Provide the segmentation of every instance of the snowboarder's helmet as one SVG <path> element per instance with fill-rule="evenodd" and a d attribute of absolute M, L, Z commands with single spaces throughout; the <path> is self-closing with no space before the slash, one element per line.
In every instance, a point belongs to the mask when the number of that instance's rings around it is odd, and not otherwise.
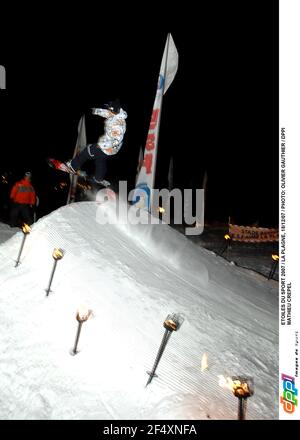
<path fill-rule="evenodd" d="M 29 171 L 25 172 L 25 175 L 23 176 L 28 177 L 32 177 L 32 173 Z"/>
<path fill-rule="evenodd" d="M 109 101 L 108 103 L 104 104 L 104 108 L 109 110 L 114 113 L 117 114 L 119 113 L 121 107 L 119 99 L 117 99 L 113 101 Z"/>

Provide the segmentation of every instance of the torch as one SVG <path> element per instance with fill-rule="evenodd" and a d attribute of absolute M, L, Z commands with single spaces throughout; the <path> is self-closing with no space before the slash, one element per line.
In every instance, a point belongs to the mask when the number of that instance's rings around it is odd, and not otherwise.
<path fill-rule="evenodd" d="M 220 376 L 219 386 L 225 387 L 229 389 L 233 392 L 234 396 L 238 398 L 238 420 L 245 420 L 246 418 L 247 399 L 254 394 L 253 385 L 253 379 L 244 377 L 239 377 L 227 378 L 227 380 L 222 376 Z"/>
<path fill-rule="evenodd" d="M 170 337 L 173 331 L 177 331 L 183 323 L 183 319 L 181 315 L 177 314 L 173 313 L 175 314 L 169 314 L 166 318 L 163 324 L 164 328 L 165 328 L 165 332 L 162 339 L 152 370 L 149 373 L 147 370 L 147 374 L 149 374 L 149 378 L 146 384 L 146 387 L 152 381 L 153 377 L 158 377 L 155 373 L 156 370 Z"/>
<path fill-rule="evenodd" d="M 30 226 L 25 223 L 24 224 L 22 227 L 23 237 L 21 245 L 17 259 L 15 266 L 16 268 L 19 265 L 20 261 L 20 259 L 24 245 L 27 236 L 31 231 L 31 230 Z"/>
<path fill-rule="evenodd" d="M 224 237 L 225 241 L 225 245 L 221 249 L 219 253 L 219 256 L 222 256 L 225 251 L 226 249 L 226 251 L 230 248 L 231 242 L 231 238 L 229 234 L 225 234 Z"/>
<path fill-rule="evenodd" d="M 246 416 L 247 398 L 253 395 L 253 383 L 251 379 L 250 379 L 239 377 L 233 379 L 234 386 L 234 390 L 233 391 L 234 395 L 238 398 L 238 420 L 245 420 Z"/>
<path fill-rule="evenodd" d="M 62 259 L 64 255 L 64 251 L 62 249 L 56 248 L 55 248 L 52 254 L 53 260 L 54 258 L 54 263 L 51 274 L 48 286 L 46 290 L 46 296 L 48 296 L 50 291 L 51 286 L 55 271 L 56 270 L 57 262 Z"/>
<path fill-rule="evenodd" d="M 78 353 L 77 348 L 81 331 L 82 324 L 86 321 L 87 321 L 92 312 L 93 311 L 89 310 L 85 307 L 80 307 L 76 315 L 76 318 L 78 322 L 78 325 L 76 337 L 74 347 L 72 353 L 72 355 L 76 355 Z"/>
<path fill-rule="evenodd" d="M 268 280 L 270 280 L 274 275 L 276 271 L 277 266 L 279 261 L 279 256 L 277 254 L 273 254 L 272 257 L 273 262 L 272 265 L 271 269 L 269 273 Z"/>
<path fill-rule="evenodd" d="M 158 216 L 160 221 L 161 219 L 162 221 L 163 215 L 165 212 L 165 208 L 161 206 L 159 206 L 157 210 Z"/>

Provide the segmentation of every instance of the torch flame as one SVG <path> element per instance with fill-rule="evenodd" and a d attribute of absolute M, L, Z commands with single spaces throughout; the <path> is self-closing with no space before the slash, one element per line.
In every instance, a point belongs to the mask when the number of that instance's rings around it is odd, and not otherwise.
<path fill-rule="evenodd" d="M 208 369 L 207 355 L 208 354 L 204 353 L 201 360 L 201 371 L 203 371 L 207 369 Z"/>
<path fill-rule="evenodd" d="M 24 223 L 22 227 L 22 230 L 24 234 L 28 234 L 32 231 L 31 230 L 30 226 L 25 223 Z"/>
<path fill-rule="evenodd" d="M 229 234 L 225 234 L 224 236 L 225 240 L 230 240 L 231 238 Z"/>
<path fill-rule="evenodd" d="M 86 306 L 83 305 L 78 308 L 77 316 L 76 316 L 78 321 L 86 321 L 89 317 L 91 313 L 91 309 L 90 311 Z"/>
<path fill-rule="evenodd" d="M 237 397 L 248 397 L 252 394 L 249 388 L 249 386 L 247 382 L 242 382 L 241 380 L 237 379 L 233 380 L 229 377 L 225 378 L 223 375 L 219 375 L 219 384 L 221 387 L 226 388 L 233 392 L 233 394 Z"/>
<path fill-rule="evenodd" d="M 166 321 L 165 319 L 165 325 L 167 328 L 171 328 L 171 329 L 176 331 L 177 329 L 177 323 L 171 319 L 167 319 Z"/>
<path fill-rule="evenodd" d="M 272 258 L 274 261 L 278 261 L 279 260 L 279 256 L 276 254 L 272 254 Z"/>
<path fill-rule="evenodd" d="M 62 249 L 55 248 L 52 255 L 55 260 L 59 260 L 59 259 L 63 258 L 64 253 Z"/>

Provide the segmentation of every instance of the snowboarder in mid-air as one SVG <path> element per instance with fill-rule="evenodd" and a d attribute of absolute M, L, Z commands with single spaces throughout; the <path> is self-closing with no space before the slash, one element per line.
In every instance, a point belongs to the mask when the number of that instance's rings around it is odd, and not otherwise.
<path fill-rule="evenodd" d="M 97 143 L 88 145 L 73 159 L 67 162 L 66 163 L 72 173 L 76 173 L 87 160 L 95 160 L 95 173 L 93 177 L 94 182 L 97 183 L 102 184 L 106 175 L 107 169 L 107 163 L 112 157 L 118 153 L 123 143 L 123 139 L 126 129 L 126 122 L 127 114 L 121 107 L 119 99 L 114 101 L 111 101 L 104 105 L 103 108 L 96 108 L 92 109 L 94 115 L 98 115 L 106 119 L 104 126 L 105 130 L 104 134 L 99 138 Z"/>

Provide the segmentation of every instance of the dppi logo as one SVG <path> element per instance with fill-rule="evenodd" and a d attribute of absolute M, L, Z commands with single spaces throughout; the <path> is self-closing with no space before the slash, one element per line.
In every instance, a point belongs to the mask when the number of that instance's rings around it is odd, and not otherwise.
<path fill-rule="evenodd" d="M 5 66 L 0 65 L 0 89 L 6 89 L 6 71 L 4 67 Z"/>
<path fill-rule="evenodd" d="M 282 402 L 284 411 L 290 414 L 292 414 L 295 410 L 295 408 L 298 404 L 298 399 L 295 397 L 298 395 L 298 391 L 295 386 L 295 378 L 289 376 L 285 374 L 281 374 L 281 378 L 283 382 L 283 394 L 280 398 L 280 402 L 281 404 Z"/>

